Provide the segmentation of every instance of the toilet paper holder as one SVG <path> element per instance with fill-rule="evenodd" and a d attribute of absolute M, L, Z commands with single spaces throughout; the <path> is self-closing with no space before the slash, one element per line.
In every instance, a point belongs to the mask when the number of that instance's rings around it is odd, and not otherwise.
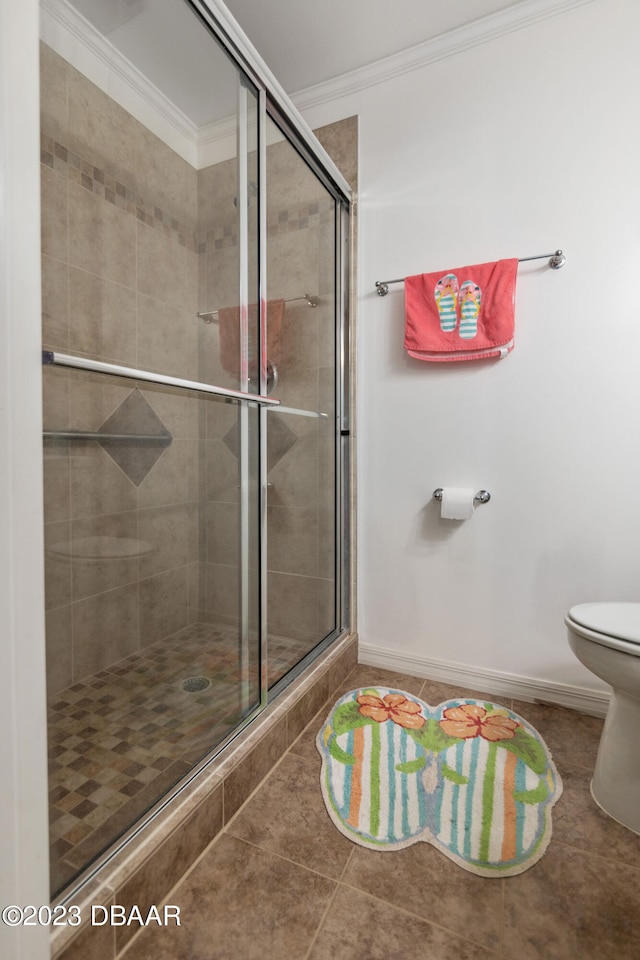
<path fill-rule="evenodd" d="M 474 501 L 480 503 L 488 503 L 491 498 L 489 491 L 485 490 L 479 490 L 474 497 Z M 443 488 L 436 488 L 433 493 L 433 498 L 438 501 L 442 501 L 443 492 Z"/>

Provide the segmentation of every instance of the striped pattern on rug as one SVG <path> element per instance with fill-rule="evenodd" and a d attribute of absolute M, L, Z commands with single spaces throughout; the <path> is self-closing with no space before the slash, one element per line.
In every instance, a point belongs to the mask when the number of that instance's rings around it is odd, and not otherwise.
<path fill-rule="evenodd" d="M 323 760 L 321 785 L 328 812 L 337 827 L 358 844 L 386 850 L 398 849 L 420 840 L 429 842 L 466 869 L 487 876 L 521 873 L 542 856 L 551 837 L 551 808 L 561 794 L 562 784 L 545 744 L 535 730 L 518 715 L 496 704 L 471 699 L 450 701 L 433 708 L 401 691 L 380 688 L 354 690 L 338 701 L 318 735 L 317 744 Z"/>

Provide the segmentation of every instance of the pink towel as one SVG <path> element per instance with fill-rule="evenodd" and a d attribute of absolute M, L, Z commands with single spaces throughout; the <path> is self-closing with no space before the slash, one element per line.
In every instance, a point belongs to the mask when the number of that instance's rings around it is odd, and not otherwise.
<path fill-rule="evenodd" d="M 515 288 L 518 259 L 509 259 L 491 263 L 462 267 L 446 273 L 442 271 L 409 277 L 404 280 L 406 322 L 404 347 L 412 357 L 427 361 L 454 361 L 504 357 L 513 349 Z"/>
<path fill-rule="evenodd" d="M 223 307 L 219 311 L 220 357 L 222 368 L 236 375 L 240 372 L 241 349 L 240 344 L 240 314 L 239 307 Z M 269 301 L 267 305 L 267 360 L 275 367 L 280 361 L 282 321 L 284 310 L 284 299 Z M 251 304 L 248 310 L 249 329 L 255 330 L 258 319 L 258 304 Z M 255 349 L 250 345 L 249 363 L 255 360 L 254 355 Z"/>

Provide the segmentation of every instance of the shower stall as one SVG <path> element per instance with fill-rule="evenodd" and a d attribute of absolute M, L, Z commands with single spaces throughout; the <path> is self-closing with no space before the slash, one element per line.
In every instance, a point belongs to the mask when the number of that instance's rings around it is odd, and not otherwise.
<path fill-rule="evenodd" d="M 42 0 L 41 68 L 44 458 L 51 895 L 69 888 L 155 805 L 256 717 L 275 696 L 348 628 L 348 405 L 347 264 L 350 187 L 289 106 L 277 84 L 219 4 L 200 0 Z"/>

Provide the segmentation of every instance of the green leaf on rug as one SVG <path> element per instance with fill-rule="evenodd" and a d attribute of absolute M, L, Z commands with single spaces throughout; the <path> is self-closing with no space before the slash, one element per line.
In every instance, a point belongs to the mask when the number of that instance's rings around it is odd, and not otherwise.
<path fill-rule="evenodd" d="M 515 800 L 524 803 L 534 805 L 543 802 L 549 795 L 549 791 L 547 786 L 544 781 L 541 781 L 536 788 L 526 791 L 514 791 L 513 796 Z"/>
<path fill-rule="evenodd" d="M 359 727 L 376 722 L 360 713 L 359 706 L 356 701 L 351 701 L 342 704 L 335 709 L 331 718 L 331 723 L 337 736 Z"/>
<path fill-rule="evenodd" d="M 446 763 L 442 763 L 442 773 L 445 778 L 459 785 L 463 785 L 468 783 L 468 777 L 465 776 L 459 773 L 450 767 Z"/>
<path fill-rule="evenodd" d="M 427 751 L 431 751 L 436 754 L 460 742 L 459 738 L 451 737 L 446 734 L 441 728 L 436 720 L 431 719 L 426 722 L 424 726 L 417 730 L 407 729 L 407 733 L 421 746 Z"/>
<path fill-rule="evenodd" d="M 426 765 L 426 759 L 424 756 L 413 760 L 399 763 L 395 765 L 395 769 L 399 772 L 409 774 L 418 772 Z"/>
<path fill-rule="evenodd" d="M 332 757 L 339 762 L 346 765 L 353 765 L 356 761 L 355 756 L 343 750 L 339 745 L 334 737 L 332 737 L 329 742 L 329 752 Z"/>
<path fill-rule="evenodd" d="M 547 764 L 547 757 L 545 749 L 538 739 L 530 734 L 522 727 L 518 727 L 514 733 L 514 737 L 510 740 L 503 740 L 499 741 L 499 745 L 512 752 L 536 773 L 540 775 L 545 771 Z"/>

